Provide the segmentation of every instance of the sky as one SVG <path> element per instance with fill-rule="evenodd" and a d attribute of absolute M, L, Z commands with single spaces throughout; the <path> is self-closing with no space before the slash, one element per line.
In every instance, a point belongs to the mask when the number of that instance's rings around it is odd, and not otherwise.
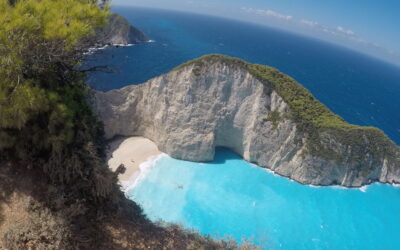
<path fill-rule="evenodd" d="M 270 26 L 330 41 L 380 58 L 393 63 L 400 65 L 400 0 L 113 0 L 112 5 L 128 5 L 155 8 L 169 9 L 206 14 L 231 18 Z"/>

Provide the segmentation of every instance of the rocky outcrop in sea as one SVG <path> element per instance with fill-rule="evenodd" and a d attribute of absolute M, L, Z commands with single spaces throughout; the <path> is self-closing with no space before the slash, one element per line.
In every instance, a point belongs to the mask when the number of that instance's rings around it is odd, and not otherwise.
<path fill-rule="evenodd" d="M 108 24 L 104 27 L 101 28 L 96 31 L 96 35 L 94 39 L 97 46 L 99 47 L 107 45 L 123 45 L 136 44 L 149 41 L 149 39 L 143 32 L 129 24 L 129 23 L 125 18 L 121 16 L 116 14 L 112 14 L 109 19 Z"/>
<path fill-rule="evenodd" d="M 111 138 L 117 135 L 132 136 L 144 136 L 154 141 L 162 151 L 175 158 L 192 161 L 209 161 L 213 159 L 216 147 L 226 147 L 237 153 L 248 161 L 304 184 L 323 185 L 339 185 L 351 187 L 357 187 L 377 181 L 385 183 L 400 183 L 400 151 L 398 146 L 393 142 L 379 129 L 348 124 L 313 97 L 306 89 L 289 77 L 270 67 L 250 64 L 238 59 L 217 55 L 210 55 L 184 64 L 168 73 L 150 80 L 144 84 L 129 86 L 105 93 L 92 91 L 91 102 L 105 126 L 106 137 Z"/>

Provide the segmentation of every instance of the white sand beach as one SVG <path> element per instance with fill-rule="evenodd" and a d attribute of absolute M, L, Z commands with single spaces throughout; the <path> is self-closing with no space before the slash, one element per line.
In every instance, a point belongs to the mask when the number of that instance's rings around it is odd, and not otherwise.
<path fill-rule="evenodd" d="M 123 163 L 126 169 L 125 173 L 119 175 L 119 179 L 122 183 L 133 179 L 139 175 L 140 171 L 139 165 L 142 163 L 147 161 L 150 157 L 160 155 L 161 153 L 158 149 L 156 144 L 150 140 L 146 138 L 142 137 L 132 137 L 126 138 L 118 138 L 114 140 L 109 143 L 109 148 L 107 154 L 108 164 L 110 168 L 114 171 Z"/>

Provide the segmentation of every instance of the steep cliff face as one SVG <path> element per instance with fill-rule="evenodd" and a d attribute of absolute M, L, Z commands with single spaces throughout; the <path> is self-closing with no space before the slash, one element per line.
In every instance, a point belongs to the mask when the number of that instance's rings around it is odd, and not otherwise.
<path fill-rule="evenodd" d="M 245 160 L 270 169 L 279 174 L 305 184 L 324 185 L 336 184 L 353 187 L 377 181 L 391 183 L 400 183 L 400 157 L 399 148 L 378 129 L 347 124 L 339 117 L 333 114 L 295 81 L 272 68 L 249 64 L 238 59 L 215 55 L 210 55 L 185 64 L 169 73 L 153 79 L 143 84 L 130 86 L 105 93 L 92 91 L 92 103 L 105 125 L 106 136 L 110 138 L 116 135 L 132 136 L 137 135 L 144 136 L 154 141 L 162 151 L 176 158 L 193 161 L 209 161 L 213 159 L 216 146 L 227 147 L 241 155 Z"/>
<path fill-rule="evenodd" d="M 104 27 L 96 31 L 96 36 L 95 40 L 97 44 L 101 46 L 108 45 L 112 45 L 116 44 L 121 45 L 135 44 L 145 42 L 149 40 L 147 36 L 143 32 L 136 28 L 130 25 L 128 21 L 123 17 L 116 14 L 112 14 L 109 20 L 108 24 Z"/>

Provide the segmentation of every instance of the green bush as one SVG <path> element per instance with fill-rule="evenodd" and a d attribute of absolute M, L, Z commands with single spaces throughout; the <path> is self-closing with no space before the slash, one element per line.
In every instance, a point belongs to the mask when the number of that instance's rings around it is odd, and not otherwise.
<path fill-rule="evenodd" d="M 271 122 L 272 122 L 273 128 L 273 129 L 277 129 L 278 125 L 281 120 L 282 119 L 280 114 L 279 111 L 275 110 L 274 111 L 270 111 L 267 118 L 264 120 Z"/>
<path fill-rule="evenodd" d="M 101 8 L 97 0 L 25 0 L 13 1 L 12 5 L 8 0 L 0 0 L 0 142 L 1 157 L 11 158 L 21 166 L 31 166 L 42 169 L 53 182 L 65 184 L 79 182 L 79 180 L 92 180 L 96 185 L 81 185 L 83 192 L 94 197 L 106 198 L 112 187 L 112 179 L 102 158 L 104 154 L 102 150 L 102 128 L 87 102 L 87 90 L 84 73 L 76 70 L 88 45 L 86 41 L 93 35 L 96 28 L 105 24 L 109 14 L 107 7 Z"/>

